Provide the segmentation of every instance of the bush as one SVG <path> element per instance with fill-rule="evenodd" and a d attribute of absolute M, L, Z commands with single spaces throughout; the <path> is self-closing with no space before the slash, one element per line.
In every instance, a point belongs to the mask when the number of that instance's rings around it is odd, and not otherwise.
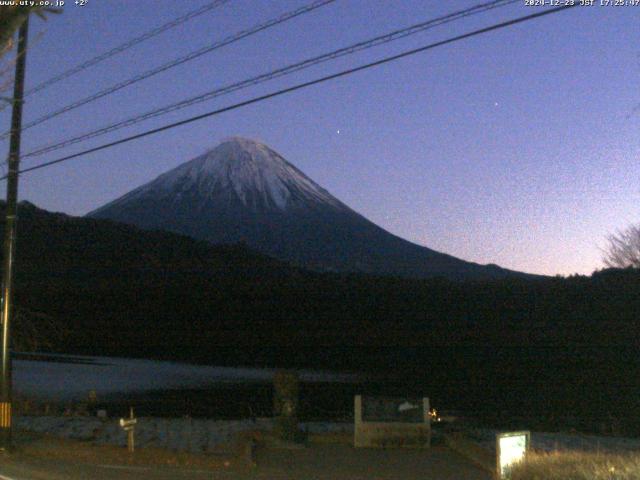
<path fill-rule="evenodd" d="M 579 452 L 556 452 L 552 453 L 530 453 L 525 461 L 514 466 L 511 472 L 511 480 L 633 480 L 640 480 L 640 454 L 583 453 Z"/>

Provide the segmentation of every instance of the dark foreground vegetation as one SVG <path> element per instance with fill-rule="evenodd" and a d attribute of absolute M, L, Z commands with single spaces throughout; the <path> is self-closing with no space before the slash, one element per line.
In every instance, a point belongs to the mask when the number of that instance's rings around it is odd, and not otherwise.
<path fill-rule="evenodd" d="M 640 426 L 627 418 L 640 418 L 640 273 L 635 270 L 606 270 L 587 277 L 527 279 L 517 278 L 488 282 L 455 283 L 444 279 L 420 280 L 309 272 L 257 254 L 240 245 L 219 247 L 164 232 L 146 232 L 120 224 L 49 213 L 25 203 L 21 204 L 16 269 L 17 349 L 37 349 L 70 353 L 150 357 L 232 365 L 304 367 L 367 371 L 384 376 L 392 387 L 426 392 L 439 405 L 472 411 L 497 423 L 518 423 L 518 415 L 530 429 L 534 421 L 546 425 L 589 424 L 589 428 L 640 433 Z"/>
<path fill-rule="evenodd" d="M 535 480 L 539 479 L 552 480 L 633 480 L 640 478 L 640 455 L 634 454 L 618 455 L 606 453 L 555 452 L 548 454 L 530 454 L 526 461 L 514 467 L 510 478 L 514 480 Z"/>

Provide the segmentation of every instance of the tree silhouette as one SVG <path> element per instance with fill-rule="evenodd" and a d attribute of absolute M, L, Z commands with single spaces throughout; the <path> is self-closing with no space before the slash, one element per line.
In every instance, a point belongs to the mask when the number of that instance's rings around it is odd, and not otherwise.
<path fill-rule="evenodd" d="M 35 13 L 42 18 L 45 19 L 45 13 L 61 13 L 58 9 L 35 6 L 28 6 L 15 5 L 0 7 L 0 57 L 12 47 L 14 34 L 26 19 L 30 13 Z"/>
<path fill-rule="evenodd" d="M 607 267 L 616 268 L 640 268 L 640 224 L 636 224 L 612 234 L 607 237 L 607 245 L 604 250 L 603 261 Z"/>

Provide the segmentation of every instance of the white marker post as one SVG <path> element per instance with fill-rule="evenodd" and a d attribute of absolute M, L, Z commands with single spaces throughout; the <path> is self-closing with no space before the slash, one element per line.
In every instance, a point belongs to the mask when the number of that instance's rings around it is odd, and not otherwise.
<path fill-rule="evenodd" d="M 134 416 L 133 409 L 131 406 L 130 411 L 130 417 L 127 419 L 121 418 L 119 423 L 123 430 L 127 432 L 127 446 L 130 453 L 134 453 L 134 446 L 135 448 L 134 440 L 135 424 L 137 423 L 137 419 Z"/>
<path fill-rule="evenodd" d="M 497 479 L 506 479 L 510 478 L 510 468 L 516 463 L 524 460 L 526 453 L 529 449 L 530 445 L 530 431 L 521 431 L 519 432 L 511 432 L 496 434 L 497 475 Z"/>

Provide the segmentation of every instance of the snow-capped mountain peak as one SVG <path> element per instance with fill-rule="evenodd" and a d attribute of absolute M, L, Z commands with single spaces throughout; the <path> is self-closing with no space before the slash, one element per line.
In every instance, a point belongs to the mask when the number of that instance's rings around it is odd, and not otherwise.
<path fill-rule="evenodd" d="M 189 191 L 195 191 L 202 197 L 212 199 L 224 193 L 234 195 L 246 207 L 274 208 L 284 210 L 309 201 L 326 204 L 339 208 L 346 208 L 336 199 L 272 149 L 260 142 L 240 137 L 232 137 L 224 140 L 215 148 L 196 158 L 162 175 L 152 182 L 130 193 L 138 196 L 161 190 L 178 194 Z"/>

